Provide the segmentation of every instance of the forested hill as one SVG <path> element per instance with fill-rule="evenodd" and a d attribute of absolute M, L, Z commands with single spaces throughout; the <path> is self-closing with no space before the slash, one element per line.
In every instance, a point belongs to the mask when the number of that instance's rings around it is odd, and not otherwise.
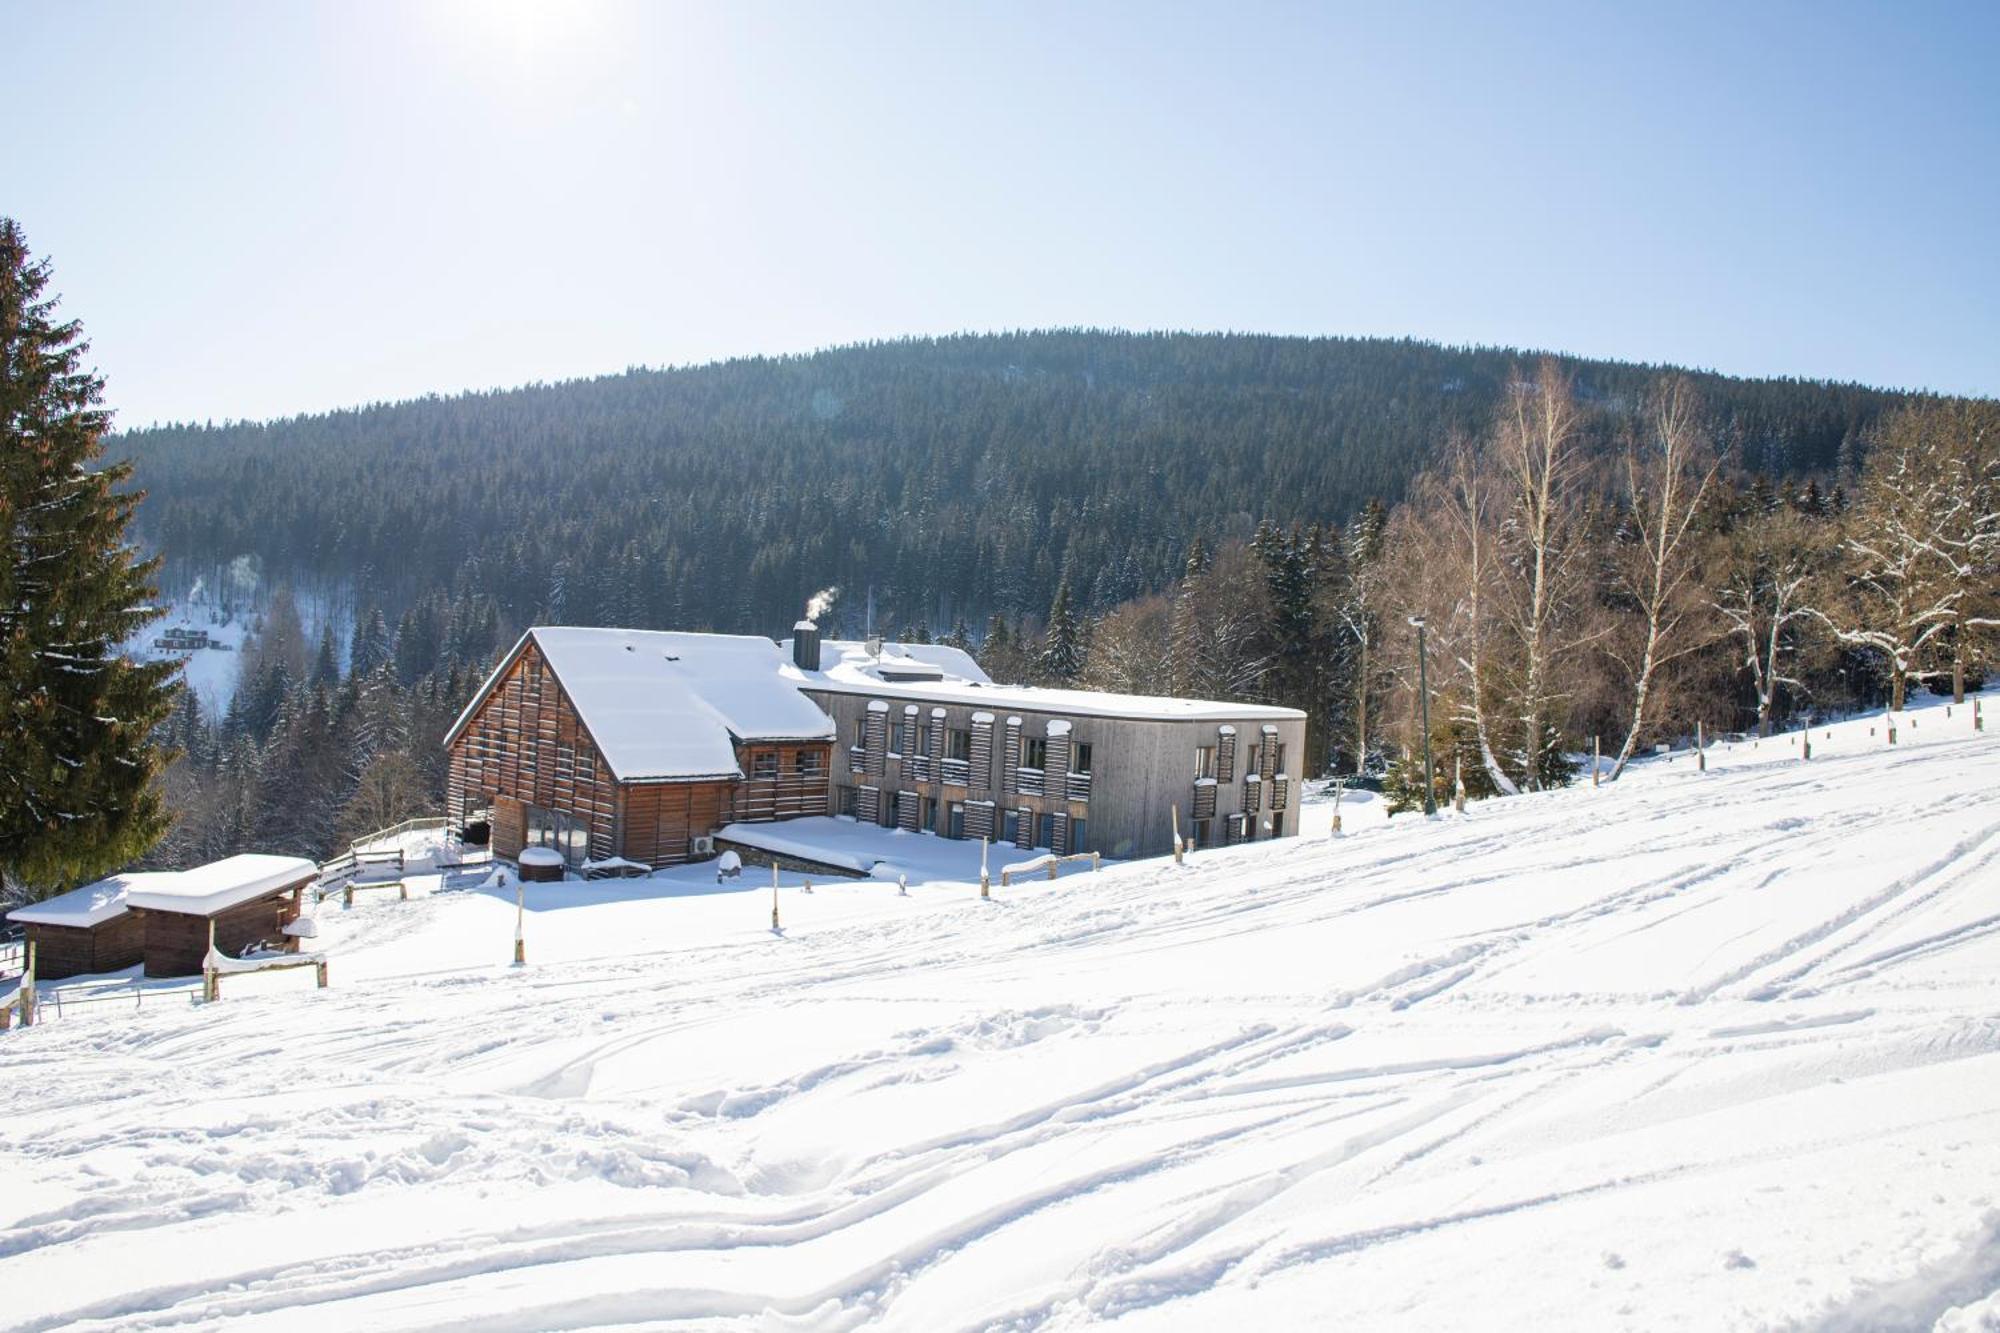
<path fill-rule="evenodd" d="M 1392 501 L 1450 431 L 1479 429 L 1522 354 L 1500 349 L 1459 350 L 1408 341 L 1065 331 L 904 341 L 362 408 L 260 424 L 157 428 L 116 436 L 109 452 L 130 454 L 148 496 L 137 514 L 141 536 L 168 556 L 170 580 L 253 555 L 267 580 L 341 586 L 390 612 L 430 592 L 494 594 L 505 618 L 783 633 L 812 589 L 842 584 L 841 629 L 858 630 L 862 588 L 874 584 L 881 620 L 942 630 L 958 617 L 1044 612 L 1066 563 L 1080 599 L 1101 608 L 1174 579 L 1189 538 L 1247 535 L 1257 521 L 1343 521 L 1371 496 Z M 1860 387 L 1702 376 L 1698 385 L 1743 466 L 1776 474 L 1826 470 L 1849 460 L 1892 395 Z M 1607 438 L 1662 370 L 1607 362 L 1570 361 L 1582 398 L 1602 407 L 1595 428 Z"/>

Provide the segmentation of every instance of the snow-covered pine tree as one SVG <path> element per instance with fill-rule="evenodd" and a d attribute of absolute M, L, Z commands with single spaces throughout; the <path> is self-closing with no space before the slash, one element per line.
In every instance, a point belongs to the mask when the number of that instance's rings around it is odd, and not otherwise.
<path fill-rule="evenodd" d="M 391 637 L 380 607 L 372 607 L 357 615 L 354 635 L 350 648 L 348 673 L 350 678 L 364 678 L 373 673 L 376 667 L 391 659 L 393 648 Z"/>
<path fill-rule="evenodd" d="M 1041 674 L 1051 682 L 1060 684 L 1072 681 L 1082 669 L 1084 656 L 1083 629 L 1073 610 L 1069 578 L 1066 572 L 1059 582 L 1050 611 L 1038 664 Z"/>
<path fill-rule="evenodd" d="M 0 566 L 0 897 L 40 898 L 116 869 L 146 853 L 166 831 L 168 821 L 154 784 L 168 757 L 153 731 L 173 712 L 177 689 L 175 663 L 134 663 L 120 656 L 119 647 L 157 617 L 152 580 L 158 562 L 136 562 L 124 533 L 139 496 L 118 490 L 130 466 L 101 462 L 101 441 L 110 417 L 98 407 L 103 382 L 81 365 L 87 345 L 76 322 L 57 322 L 48 260 L 34 261 L 18 224 L 0 217 L 0 536 L 8 551 Z"/>

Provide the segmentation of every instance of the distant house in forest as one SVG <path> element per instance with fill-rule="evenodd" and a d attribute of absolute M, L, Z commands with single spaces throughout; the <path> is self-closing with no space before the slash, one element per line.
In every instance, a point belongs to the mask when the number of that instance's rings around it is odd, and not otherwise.
<path fill-rule="evenodd" d="M 572 865 L 619 856 L 657 867 L 709 856 L 717 831 L 730 824 L 830 813 L 910 831 L 1125 858 L 1170 851 L 1173 809 L 1194 846 L 1295 834 L 1306 717 L 1298 709 L 995 684 L 966 652 L 942 646 L 822 641 L 816 626 L 802 621 L 792 639 L 571 627 L 531 629 L 498 666 L 445 737 L 450 763 L 448 816 L 461 827 L 489 821 L 495 853 L 510 858 L 529 846 L 553 847 Z"/>

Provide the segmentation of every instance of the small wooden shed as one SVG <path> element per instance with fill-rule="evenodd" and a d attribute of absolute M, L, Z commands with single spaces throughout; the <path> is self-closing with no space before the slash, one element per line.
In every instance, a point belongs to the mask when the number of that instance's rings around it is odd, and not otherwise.
<path fill-rule="evenodd" d="M 143 918 L 145 975 L 153 978 L 201 973 L 213 924 L 215 947 L 232 957 L 259 943 L 292 951 L 298 944 L 283 928 L 300 916 L 304 891 L 317 879 L 317 865 L 303 858 L 251 853 L 231 857 L 135 887 L 126 894 L 127 910 Z"/>
<path fill-rule="evenodd" d="M 127 911 L 126 898 L 131 888 L 174 877 L 174 872 L 141 872 L 113 876 L 8 913 L 10 922 L 25 928 L 26 940 L 35 946 L 37 976 L 43 980 L 119 971 L 142 962 L 144 942 L 143 919 Z"/>
<path fill-rule="evenodd" d="M 262 854 L 243 854 L 181 872 L 137 872 L 115 876 L 9 913 L 10 920 L 25 927 L 28 940 L 36 945 L 38 977 L 45 980 L 118 971 L 142 963 L 149 978 L 200 974 L 213 922 L 217 948 L 232 957 L 260 943 L 291 951 L 298 943 L 284 928 L 299 917 L 305 889 L 315 881 L 318 868 L 308 859 Z"/>

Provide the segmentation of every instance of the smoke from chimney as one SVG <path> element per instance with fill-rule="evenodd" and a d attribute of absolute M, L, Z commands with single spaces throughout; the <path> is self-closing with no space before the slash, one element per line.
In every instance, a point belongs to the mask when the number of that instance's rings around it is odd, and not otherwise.
<path fill-rule="evenodd" d="M 809 621 L 817 622 L 833 605 L 839 593 L 838 586 L 831 586 L 813 594 L 806 605 L 804 618 Z"/>

